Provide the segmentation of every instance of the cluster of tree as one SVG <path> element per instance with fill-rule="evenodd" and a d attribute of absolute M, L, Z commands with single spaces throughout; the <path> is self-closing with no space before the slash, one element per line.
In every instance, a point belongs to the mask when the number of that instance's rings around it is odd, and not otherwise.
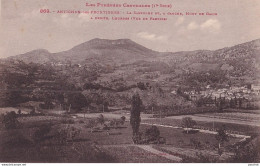
<path fill-rule="evenodd" d="M 256 138 L 255 143 L 253 139 L 250 143 L 239 146 L 233 150 L 236 150 L 234 151 L 235 155 L 231 157 L 231 159 L 227 162 L 238 163 L 258 163 L 260 158 L 260 153 L 259 151 L 260 147 L 260 143 L 259 138 Z"/>
<path fill-rule="evenodd" d="M 107 87 L 105 87 L 97 83 L 94 83 L 88 82 L 83 85 L 83 89 L 88 90 L 89 89 L 91 89 L 100 90 L 98 89 L 103 90 L 108 90 L 115 91 L 111 88 Z"/>
<path fill-rule="evenodd" d="M 106 120 L 104 116 L 101 113 L 96 119 L 92 119 L 88 121 L 87 127 L 91 129 L 90 133 L 91 132 L 92 133 L 96 127 L 98 130 L 103 129 L 101 130 L 106 130 L 106 131 L 109 136 L 109 132 L 110 128 L 118 128 L 119 126 L 123 126 L 125 122 L 126 118 L 123 116 L 119 119 Z"/>
<path fill-rule="evenodd" d="M 140 90 L 144 90 L 151 89 L 152 88 L 148 82 L 147 83 L 139 82 L 138 81 L 137 86 Z"/>
<path fill-rule="evenodd" d="M 16 106 L 23 103 L 30 101 L 36 101 L 45 102 L 40 106 L 45 109 L 50 109 L 54 107 L 53 103 L 62 103 L 61 99 L 64 92 L 71 92 L 80 91 L 74 85 L 68 82 L 66 76 L 59 74 L 50 66 L 47 67 L 42 65 L 32 63 L 28 64 L 21 62 L 19 63 L 9 64 L 3 73 L 4 73 L 2 79 L 1 79 L 7 86 L 5 101 L 5 106 Z"/>
<path fill-rule="evenodd" d="M 218 142 L 218 146 L 217 148 L 219 156 L 221 156 L 223 154 L 223 150 L 222 145 L 223 147 L 224 143 L 229 141 L 229 137 L 226 131 L 226 129 L 225 125 L 222 125 L 218 130 L 217 128 L 217 133 L 215 137 Z M 189 131 L 193 130 L 192 128 L 196 125 L 196 121 L 192 120 L 192 118 L 190 117 L 184 117 L 181 122 L 181 126 L 182 126 L 188 135 Z M 196 138 L 192 138 L 190 142 L 191 142 L 191 146 L 192 144 L 195 148 L 196 149 L 200 147 L 201 145 L 200 140 L 199 142 Z"/>
<path fill-rule="evenodd" d="M 209 104 L 216 104 L 216 102 L 210 97 L 200 97 L 199 99 L 195 101 L 197 107 L 207 106 Z"/>
<path fill-rule="evenodd" d="M 185 94 L 182 89 L 183 88 L 179 87 L 176 92 L 177 94 L 177 95 L 181 96 L 185 99 L 189 101 L 190 101 L 190 99 L 189 95 Z"/>
<path fill-rule="evenodd" d="M 213 106 L 208 106 L 196 107 L 193 105 L 157 105 L 153 107 L 153 111 L 151 108 L 151 105 L 144 110 L 145 113 L 151 113 L 156 115 L 154 116 L 162 115 L 160 116 L 165 116 L 182 115 L 188 115 L 196 113 L 200 113 L 215 112 L 217 111 L 217 107 Z"/>
<path fill-rule="evenodd" d="M 191 87 L 201 87 L 203 85 L 211 85 L 227 83 L 225 82 L 228 80 L 227 76 L 227 72 L 226 72 L 222 70 L 209 70 L 211 71 L 193 72 L 189 73 L 185 75 L 184 76 L 184 80 L 187 85 Z"/>

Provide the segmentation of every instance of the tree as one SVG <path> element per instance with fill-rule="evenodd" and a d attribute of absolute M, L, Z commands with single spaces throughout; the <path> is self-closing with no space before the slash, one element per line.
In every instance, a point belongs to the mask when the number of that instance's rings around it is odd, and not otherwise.
<path fill-rule="evenodd" d="M 239 109 L 243 108 L 242 107 L 242 98 L 239 98 Z"/>
<path fill-rule="evenodd" d="M 130 123 L 132 127 L 133 133 L 133 140 L 136 140 L 134 139 L 139 133 L 139 128 L 141 120 L 140 115 L 140 114 L 142 107 L 142 99 L 141 101 L 140 97 L 138 93 L 132 96 L 132 106 L 131 110 Z"/>
<path fill-rule="evenodd" d="M 109 111 L 108 107 L 109 103 L 106 101 L 104 101 L 103 104 L 102 108 L 103 106 L 103 112 L 108 112 Z"/>
<path fill-rule="evenodd" d="M 139 83 L 138 81 L 137 86 L 140 90 L 146 90 L 146 87 L 144 83 L 140 82 Z"/>
<path fill-rule="evenodd" d="M 124 125 L 126 118 L 127 117 L 123 116 L 120 118 L 121 124 L 122 125 Z"/>
<path fill-rule="evenodd" d="M 82 109 L 80 108 L 87 106 L 89 103 L 83 94 L 79 93 L 75 93 L 77 94 L 70 94 L 68 97 L 68 104 L 72 106 L 70 107 L 78 111 Z"/>
<path fill-rule="evenodd" d="M 220 127 L 217 131 L 217 133 L 216 137 L 215 137 L 218 142 L 219 142 L 218 145 L 219 154 L 221 155 L 222 154 L 220 150 L 221 148 L 221 144 L 224 144 L 224 142 L 228 142 L 229 141 L 228 136 L 226 132 L 225 125 L 222 125 L 221 128 Z"/>
<path fill-rule="evenodd" d="M 97 123 L 100 123 L 102 126 L 104 124 L 105 120 L 103 115 L 101 114 L 100 114 L 97 119 Z"/>
<path fill-rule="evenodd" d="M 192 128 L 195 124 L 196 126 L 196 121 L 192 120 L 192 118 L 190 117 L 184 117 L 183 119 L 182 117 L 181 126 L 184 128 Z M 188 135 L 188 131 L 190 130 L 186 130 L 186 131 Z"/>
<path fill-rule="evenodd" d="M 230 102 L 230 108 L 234 108 L 235 107 L 235 103 L 233 99 L 231 97 Z"/>

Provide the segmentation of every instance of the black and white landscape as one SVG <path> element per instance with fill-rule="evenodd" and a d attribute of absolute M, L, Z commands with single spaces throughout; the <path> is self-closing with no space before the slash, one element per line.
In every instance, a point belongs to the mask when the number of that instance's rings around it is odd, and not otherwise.
<path fill-rule="evenodd" d="M 93 39 L 62 52 L 51 53 L 47 50 L 41 49 L 0 60 L 0 162 L 93 162 L 150 162 L 154 163 L 163 162 L 239 162 L 251 163 L 260 162 L 259 154 L 260 144 L 259 130 L 260 126 L 260 39 L 213 51 L 207 50 L 202 50 L 178 52 L 158 52 L 140 45 L 129 39 L 108 40 L 104 39 Z"/>

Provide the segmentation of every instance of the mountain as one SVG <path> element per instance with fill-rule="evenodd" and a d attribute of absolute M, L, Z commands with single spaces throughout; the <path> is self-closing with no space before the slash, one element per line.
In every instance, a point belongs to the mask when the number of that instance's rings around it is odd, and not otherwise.
<path fill-rule="evenodd" d="M 107 100 L 113 106 L 125 106 L 130 104 L 131 98 L 135 91 L 139 92 L 144 104 L 148 107 L 152 101 L 159 103 L 166 108 L 175 107 L 172 102 L 179 106 L 185 106 L 187 110 L 194 110 L 189 107 L 195 105 L 182 95 L 171 94 L 179 88 L 186 91 L 199 90 L 205 90 L 209 85 L 213 89 L 218 89 L 226 87 L 237 87 L 256 83 L 260 78 L 260 62 L 259 58 L 260 50 L 260 39 L 245 43 L 213 51 L 207 50 L 203 50 L 176 52 L 157 52 L 142 46 L 128 39 L 109 40 L 103 39 L 94 39 L 78 45 L 66 51 L 55 53 L 51 53 L 44 49 L 36 50 L 9 58 L 5 61 L 0 61 L 0 87 L 10 89 L 10 94 L 0 92 L 0 100 L 9 95 L 9 101 L 15 101 L 12 97 L 18 95 L 12 89 L 23 89 L 23 91 L 18 93 L 24 100 L 19 102 L 30 101 L 46 101 L 51 100 L 55 103 L 59 97 L 57 92 L 65 92 L 69 94 L 73 91 L 80 92 L 91 99 L 93 103 L 103 103 L 99 101 Z"/>
<path fill-rule="evenodd" d="M 110 40 L 97 38 L 78 45 L 69 50 L 61 52 L 55 53 L 51 53 L 46 50 L 42 49 L 35 50 L 27 53 L 15 56 L 8 58 L 9 59 L 14 59 L 23 61 L 27 63 L 33 62 L 36 63 L 59 62 L 65 62 L 70 61 L 73 63 L 87 63 L 94 60 L 100 60 L 104 62 L 121 63 L 125 62 L 129 63 L 140 60 L 158 60 L 166 62 L 172 64 L 187 61 L 194 63 L 205 61 L 217 62 L 225 60 L 233 60 L 237 58 L 253 58 L 259 62 L 259 57 L 260 43 L 260 39 L 254 40 L 253 41 L 213 51 L 205 50 L 190 51 L 176 52 L 166 52 L 162 53 L 154 51 L 134 42 L 133 40 L 127 39 Z"/>
<path fill-rule="evenodd" d="M 84 69 L 76 69 L 70 72 L 64 71 L 64 73 L 76 75 L 91 75 L 91 73 L 96 73 L 95 78 L 101 73 L 109 73 L 113 72 L 117 76 L 118 72 L 125 75 L 128 75 L 131 81 L 135 77 L 142 78 L 138 73 L 139 72 L 147 73 L 143 77 L 149 77 L 154 78 L 155 72 L 160 72 L 160 74 L 169 74 L 173 77 L 187 73 L 204 72 L 213 70 L 227 72 L 227 77 L 242 77 L 246 80 L 255 80 L 259 77 L 260 65 L 259 55 L 260 53 L 260 39 L 255 40 L 237 45 L 213 51 L 207 50 L 186 51 L 173 53 L 171 52 L 157 52 L 142 46 L 128 39 L 109 40 L 97 38 L 78 45 L 66 51 L 55 53 L 50 53 L 46 50 L 36 50 L 9 58 L 23 61 L 26 63 L 35 62 L 33 63 L 47 64 L 45 63 L 62 65 L 65 64 L 80 64 L 81 66 L 85 66 Z"/>
<path fill-rule="evenodd" d="M 97 38 L 78 45 L 69 50 L 61 52 L 55 53 L 50 53 L 46 50 L 41 49 L 32 51 L 27 53 L 8 58 L 10 59 L 14 59 L 23 61 L 27 63 L 33 62 L 36 63 L 65 62 L 69 61 L 73 63 L 86 63 L 94 61 L 102 61 L 106 63 L 123 63 L 127 61 L 131 62 L 137 60 L 145 58 L 149 58 L 153 57 L 158 54 L 157 52 L 144 47 L 134 42 L 129 39 L 121 39 L 115 40 L 99 39 Z"/>
<path fill-rule="evenodd" d="M 48 50 L 42 49 L 37 49 L 39 50 L 34 50 L 26 53 L 15 56 L 9 57 L 8 59 L 20 60 L 26 63 L 30 63 L 30 62 L 43 64 L 44 63 L 49 62 L 54 60 L 53 56 L 52 55 Z"/>

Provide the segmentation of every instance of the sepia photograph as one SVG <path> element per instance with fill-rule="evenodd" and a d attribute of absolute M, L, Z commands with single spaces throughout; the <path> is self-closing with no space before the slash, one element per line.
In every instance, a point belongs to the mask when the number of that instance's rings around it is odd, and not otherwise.
<path fill-rule="evenodd" d="M 256 166 L 260 163 L 260 13 L 260 0 L 230 0 L 61 0 L 0 0 L 0 137 L 0 164 L 4 166 L 9 163 L 62 163 L 213 163 L 243 163 Z"/>

